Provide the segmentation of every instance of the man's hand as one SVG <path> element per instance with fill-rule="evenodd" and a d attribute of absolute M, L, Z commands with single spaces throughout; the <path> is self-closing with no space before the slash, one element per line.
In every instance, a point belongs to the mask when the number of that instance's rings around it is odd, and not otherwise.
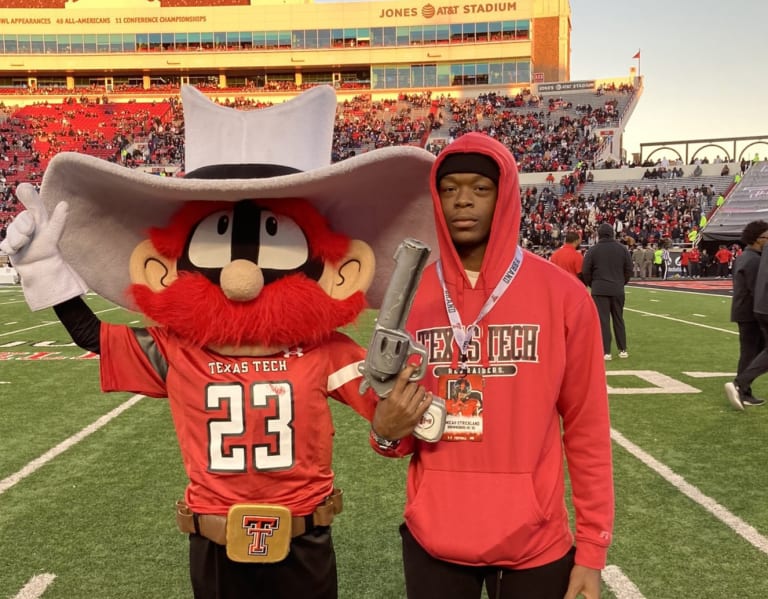
<path fill-rule="evenodd" d="M 576 599 L 581 596 L 585 599 L 600 599 L 600 570 L 598 570 L 575 564 L 571 571 L 568 589 L 563 599 Z"/>
<path fill-rule="evenodd" d="M 407 365 L 399 374 L 392 390 L 387 398 L 379 400 L 372 423 L 372 427 L 378 435 L 388 440 L 396 440 L 410 435 L 431 403 L 432 397 L 421 384 L 408 381 L 410 377 L 417 368 L 412 365 Z"/>
<path fill-rule="evenodd" d="M 49 218 L 41 199 L 33 186 L 26 183 L 18 186 L 16 196 L 27 209 L 17 216 L 8 227 L 5 240 L 0 245 L 0 249 L 9 255 L 11 263 L 20 275 L 26 302 L 33 311 L 47 308 L 87 292 L 87 287 L 80 277 L 65 263 L 58 249 L 58 243 L 62 233 L 66 219 L 68 206 L 64 201 L 58 204 Z"/>

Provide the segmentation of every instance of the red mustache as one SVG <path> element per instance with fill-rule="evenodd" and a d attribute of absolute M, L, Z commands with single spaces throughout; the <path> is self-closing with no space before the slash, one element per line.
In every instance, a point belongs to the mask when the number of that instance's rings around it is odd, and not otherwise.
<path fill-rule="evenodd" d="M 247 302 L 234 302 L 225 297 L 220 288 L 198 273 L 180 273 L 179 277 L 172 285 L 160 292 L 155 292 L 145 285 L 132 284 L 129 291 L 142 313 L 178 336 L 198 346 L 223 345 L 243 346 L 250 345 L 289 347 L 300 345 L 312 345 L 325 339 L 335 330 L 354 321 L 366 306 L 364 293 L 358 292 L 343 300 L 331 299 L 316 283 L 302 274 L 287 276 L 266 286 L 258 297 Z"/>

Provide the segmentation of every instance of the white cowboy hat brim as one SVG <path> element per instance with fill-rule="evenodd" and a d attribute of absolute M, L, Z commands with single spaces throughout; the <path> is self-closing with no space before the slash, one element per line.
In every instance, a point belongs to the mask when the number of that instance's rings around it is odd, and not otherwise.
<path fill-rule="evenodd" d="M 162 177 L 131 169 L 83 154 L 65 152 L 54 156 L 45 172 L 40 193 L 47 210 L 51 212 L 57 203 L 65 201 L 69 204 L 68 218 L 59 246 L 64 258 L 96 293 L 121 306 L 136 309 L 126 292 L 130 284 L 129 259 L 134 248 L 146 238 L 150 226 L 164 227 L 182 204 L 192 201 L 234 202 L 243 199 L 276 198 L 303 198 L 311 202 L 328 221 L 333 229 L 355 239 L 363 240 L 373 248 L 376 259 L 376 275 L 366 295 L 371 307 L 379 307 L 394 266 L 393 256 L 401 241 L 409 237 L 418 239 L 434 250 L 429 260 L 438 258 L 429 183 L 434 156 L 426 150 L 409 145 L 378 149 L 311 171 L 267 178 L 247 179 L 205 179 Z"/>

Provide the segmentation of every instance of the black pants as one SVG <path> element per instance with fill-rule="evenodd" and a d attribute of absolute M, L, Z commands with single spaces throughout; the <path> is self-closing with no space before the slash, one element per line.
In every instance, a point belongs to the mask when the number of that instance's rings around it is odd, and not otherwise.
<path fill-rule="evenodd" d="M 294 538 L 291 543 L 289 554 L 283 561 L 269 564 L 236 563 L 227 557 L 226 548 L 196 534 L 190 534 L 190 574 L 195 599 L 338 599 L 336 559 L 331 537 L 330 527 L 320 527 Z"/>
<path fill-rule="evenodd" d="M 754 354 L 754 350 L 759 346 L 752 341 L 752 346 L 746 350 L 748 354 L 751 352 L 754 358 L 742 365 L 741 355 L 738 367 L 738 373 L 735 381 L 741 391 L 751 394 L 751 383 L 759 376 L 768 372 L 768 316 L 757 315 L 757 323 L 759 327 L 759 331 L 762 338 L 760 346 L 759 353 Z M 745 341 L 742 340 L 742 334 L 748 327 L 750 323 L 739 323 L 740 340 L 741 352 L 745 351 Z M 749 336 L 755 334 L 754 325 L 751 331 L 746 335 Z M 744 330 L 742 330 L 742 325 L 745 325 Z"/>
<path fill-rule="evenodd" d="M 487 566 L 465 566 L 436 559 L 427 553 L 413 537 L 405 524 L 400 526 L 407 599 L 480 599 L 484 583 L 490 599 L 562 599 L 567 590 L 570 574 L 574 564 L 575 548 L 571 549 L 562 559 L 540 567 L 516 570 Z"/>
<path fill-rule="evenodd" d="M 606 296 L 592 295 L 593 299 L 596 305 L 600 321 L 604 354 L 609 354 L 611 351 L 611 323 L 612 321 L 615 340 L 619 351 L 624 351 L 627 349 L 626 332 L 623 315 L 623 311 L 625 300 L 625 296 Z"/>

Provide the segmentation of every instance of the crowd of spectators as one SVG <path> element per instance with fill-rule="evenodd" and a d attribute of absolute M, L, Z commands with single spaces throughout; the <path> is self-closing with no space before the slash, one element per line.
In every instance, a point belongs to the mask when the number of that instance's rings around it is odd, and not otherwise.
<path fill-rule="evenodd" d="M 617 93 L 631 94 L 633 88 L 601 89 L 599 106 L 566 104 L 557 99 L 545 102 L 527 90 L 511 97 L 492 93 L 461 99 L 424 93 L 403 94 L 392 100 L 373 100 L 367 93 L 339 102 L 331 160 L 338 161 L 372 149 L 392 145 L 419 144 L 436 154 L 451 140 L 470 131 L 484 131 L 512 149 L 522 172 L 558 172 L 557 177 L 550 175 L 545 185 L 522 189 L 523 213 L 521 229 L 522 242 L 545 256 L 561 244 L 567 230 L 578 230 L 587 245 L 595 241 L 597 226 L 606 221 L 630 244 L 654 243 L 666 238 L 684 244 L 691 229 L 715 203 L 711 186 L 687 186 L 684 181 L 668 192 L 650 183 L 585 194 L 579 192 L 584 183 L 591 181 L 603 140 L 592 133 L 615 117 L 618 107 Z M 165 175 L 183 172 L 183 119 L 178 96 L 171 96 L 162 103 L 113 103 L 108 99 L 69 98 L 64 103 L 35 105 L 34 110 L 5 108 L 0 114 L 0 238 L 4 236 L 6 224 L 20 208 L 13 192 L 19 181 L 40 182 L 46 163 L 57 152 L 65 150 L 83 151 L 127 166 Z M 225 105 L 247 110 L 270 106 L 271 102 L 253 100 L 244 95 L 219 101 Z"/>

